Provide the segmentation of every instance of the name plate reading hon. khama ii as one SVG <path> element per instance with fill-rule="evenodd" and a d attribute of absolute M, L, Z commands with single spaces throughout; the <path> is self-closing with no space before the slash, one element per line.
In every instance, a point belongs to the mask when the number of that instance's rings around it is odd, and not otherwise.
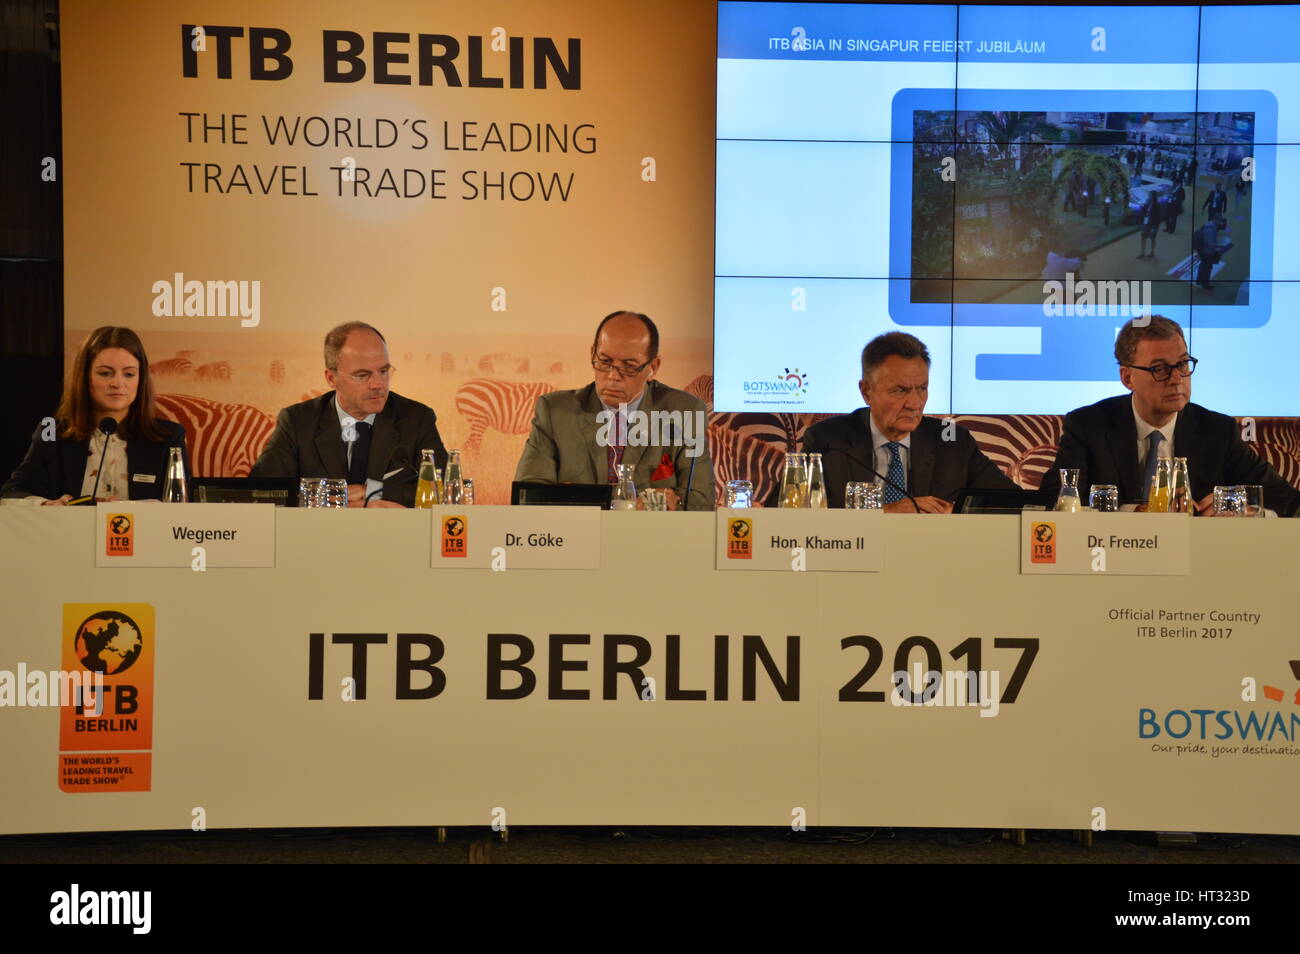
<path fill-rule="evenodd" d="M 577 506 L 483 506 L 461 507 L 441 506 L 432 508 L 432 567 L 437 568 L 487 568 L 497 570 L 532 569 L 599 569 L 601 564 L 601 510 L 595 507 Z"/>
<path fill-rule="evenodd" d="M 1185 513 L 1103 513 L 1083 511 L 1079 512 L 1023 512 L 1021 520 L 1021 570 L 1022 574 L 1163 575 L 1187 575 L 1190 571 L 1191 516 Z"/>
<path fill-rule="evenodd" d="M 722 570 L 837 571 L 880 572 L 883 568 L 883 543 L 882 512 L 877 510 L 760 509 L 718 509 L 716 528 L 716 568 Z"/>
<path fill-rule="evenodd" d="M 196 571 L 214 568 L 245 567 L 275 567 L 275 507 L 268 504 L 165 504 L 154 501 L 117 501 L 96 504 L 96 567 L 185 567 Z"/>

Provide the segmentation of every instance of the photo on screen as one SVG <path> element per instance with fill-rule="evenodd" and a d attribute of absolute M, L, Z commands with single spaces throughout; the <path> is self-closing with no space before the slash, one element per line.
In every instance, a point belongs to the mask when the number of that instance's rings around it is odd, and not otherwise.
<path fill-rule="evenodd" d="M 1089 279 L 1129 283 L 1147 282 L 1171 303 L 1187 301 L 1178 281 L 1195 281 L 1205 258 L 1209 276 L 1200 305 L 1245 305 L 1250 278 L 1251 184 L 1240 172 L 1254 160 L 1255 115 L 1251 111 L 1196 113 L 995 110 L 973 111 L 913 111 L 911 240 L 912 302 L 1043 303 L 1043 280 Z M 938 167 L 947 159 L 960 174 L 947 182 Z M 959 292 L 981 298 L 954 297 Z"/>

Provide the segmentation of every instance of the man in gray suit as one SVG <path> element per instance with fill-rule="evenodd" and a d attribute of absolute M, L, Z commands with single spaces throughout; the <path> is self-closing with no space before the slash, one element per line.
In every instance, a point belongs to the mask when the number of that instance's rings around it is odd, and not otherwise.
<path fill-rule="evenodd" d="M 538 398 L 531 428 L 514 480 L 550 483 L 614 483 L 618 465 L 631 466 L 637 491 L 652 487 L 665 489 L 670 509 L 675 509 L 712 510 L 714 503 L 713 477 L 707 443 L 707 407 L 698 398 L 653 380 L 661 364 L 658 329 L 644 314 L 621 311 L 606 316 L 598 326 L 591 351 L 595 382 L 579 389 L 553 392 Z"/>
<path fill-rule="evenodd" d="M 389 390 L 393 369 L 384 337 L 370 325 L 357 321 L 338 326 L 328 333 L 324 342 L 325 378 L 334 391 L 283 409 L 269 442 L 250 472 L 253 477 L 323 477 L 348 479 L 348 506 L 411 507 L 414 501 L 421 449 L 433 449 L 438 467 L 445 467 L 447 455 L 436 425 L 436 415 L 430 407 Z"/>
<path fill-rule="evenodd" d="M 1019 489 L 979 449 L 972 435 L 960 426 L 922 417 L 928 394 L 930 357 L 924 344 L 911 334 L 892 332 L 878 336 L 864 347 L 859 389 L 868 407 L 818 423 L 806 431 L 802 445 L 805 453 L 822 453 L 828 506 L 842 507 L 847 482 L 878 482 L 871 468 L 889 479 L 884 488 L 885 512 L 951 513 L 953 496 L 962 488 Z M 902 490 L 916 500 L 915 507 Z"/>

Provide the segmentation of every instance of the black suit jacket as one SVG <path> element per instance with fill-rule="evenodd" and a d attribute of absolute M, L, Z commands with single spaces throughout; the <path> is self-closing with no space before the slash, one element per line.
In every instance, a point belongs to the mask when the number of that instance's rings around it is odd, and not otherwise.
<path fill-rule="evenodd" d="M 1116 484 L 1122 502 L 1143 501 L 1137 444 L 1137 430 L 1130 395 L 1124 394 L 1072 411 L 1067 415 L 1055 465 L 1044 475 L 1042 490 L 1059 491 L 1059 468 L 1077 468 L 1080 472 L 1079 487 L 1082 498 L 1086 503 L 1092 484 Z M 1193 497 L 1198 501 L 1212 492 L 1215 485 L 1256 484 L 1264 486 L 1265 505 L 1285 516 L 1293 513 L 1300 502 L 1300 494 L 1242 440 L 1236 419 L 1189 402 L 1178 415 L 1174 433 L 1174 453 L 1187 459 Z"/>
<path fill-rule="evenodd" d="M 42 440 L 43 426 L 37 426 L 27 454 L 0 491 L 0 497 L 22 497 L 37 495 L 53 500 L 67 493 L 74 497 L 80 497 L 89 454 L 90 441 L 60 438 L 50 441 Z M 170 446 L 177 443 L 182 447 L 187 477 L 192 475 L 184 442 L 184 425 L 168 420 L 154 419 L 167 435 L 161 442 L 127 440 L 128 484 L 129 499 L 160 499 L 165 480 Z"/>
<path fill-rule="evenodd" d="M 334 401 L 334 392 L 330 391 L 313 399 L 281 409 L 273 435 L 249 474 L 254 477 L 310 477 L 347 478 L 347 453 Z M 383 483 L 383 499 L 409 506 L 414 504 L 421 449 L 434 449 L 438 468 L 446 468 L 447 454 L 437 429 L 435 412 L 425 405 L 391 391 L 383 410 L 376 415 L 367 467 L 367 477 Z"/>
<path fill-rule="evenodd" d="M 907 489 L 913 497 L 930 495 L 951 500 L 961 488 L 1019 489 L 979 448 L 970 432 L 959 426 L 954 426 L 954 440 L 943 441 L 944 424 L 933 418 L 923 417 L 921 423 L 911 434 Z M 843 507 L 845 486 L 848 482 L 877 480 L 867 466 L 874 463 L 874 453 L 869 421 L 869 407 L 820 422 L 806 431 L 801 445 L 805 453 L 821 453 L 829 507 Z"/>

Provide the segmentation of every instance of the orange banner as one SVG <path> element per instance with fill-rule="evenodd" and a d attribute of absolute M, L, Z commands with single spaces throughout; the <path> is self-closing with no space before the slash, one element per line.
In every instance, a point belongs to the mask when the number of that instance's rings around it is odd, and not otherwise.
<path fill-rule="evenodd" d="M 153 606 L 145 603 L 68 603 L 63 606 L 62 669 L 71 673 L 101 673 L 104 687 L 99 693 L 86 692 L 61 708 L 59 786 L 65 792 L 148 791 L 150 787 L 154 697 L 153 674 L 155 621 Z"/>

